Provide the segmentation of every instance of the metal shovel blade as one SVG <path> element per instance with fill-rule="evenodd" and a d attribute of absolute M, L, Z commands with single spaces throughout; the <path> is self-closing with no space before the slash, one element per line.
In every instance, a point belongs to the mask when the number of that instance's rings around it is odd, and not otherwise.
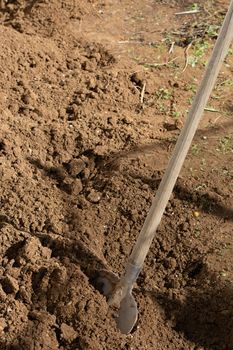
<path fill-rule="evenodd" d="M 120 300 L 117 301 L 120 303 L 118 311 L 117 324 L 118 327 L 123 334 L 127 334 L 131 332 L 137 321 L 138 317 L 138 311 L 136 302 L 132 294 L 132 290 L 128 290 L 125 296 Z M 112 304 L 112 297 L 116 291 L 116 286 L 119 285 L 120 280 L 117 275 L 107 270 L 101 270 L 97 282 L 101 285 L 101 289 L 104 295 L 109 299 L 109 303 Z M 121 294 L 118 294 L 119 299 Z"/>
<path fill-rule="evenodd" d="M 118 311 L 117 325 L 120 330 L 123 334 L 127 334 L 131 332 L 137 321 L 138 317 L 138 311 L 136 302 L 131 292 L 130 292 L 126 294 L 126 296 L 121 300 L 120 304 L 119 313 Z"/>

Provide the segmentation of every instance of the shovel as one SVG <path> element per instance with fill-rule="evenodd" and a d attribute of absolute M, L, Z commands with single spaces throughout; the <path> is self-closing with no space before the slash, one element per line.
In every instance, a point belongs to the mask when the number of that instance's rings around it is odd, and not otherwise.
<path fill-rule="evenodd" d="M 227 13 L 207 67 L 201 83 L 184 126 L 178 139 L 172 156 L 154 199 L 148 215 L 127 263 L 125 271 L 120 280 L 113 274 L 107 271 L 103 272 L 99 279 L 102 284 L 104 293 L 108 298 L 109 304 L 118 308 L 117 326 L 123 334 L 127 334 L 133 329 L 138 317 L 138 311 L 136 302 L 132 294 L 133 286 L 142 268 L 145 259 L 171 194 L 189 149 L 200 120 L 207 102 L 214 86 L 218 74 L 229 47 L 233 38 L 233 0 L 232 0 Z"/>

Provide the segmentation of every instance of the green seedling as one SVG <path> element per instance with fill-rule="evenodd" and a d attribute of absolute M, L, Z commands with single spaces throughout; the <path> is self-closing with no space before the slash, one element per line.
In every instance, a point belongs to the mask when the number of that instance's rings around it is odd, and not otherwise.
<path fill-rule="evenodd" d="M 193 49 L 192 56 L 191 54 L 188 58 L 188 64 L 192 66 L 193 67 L 195 67 L 200 60 L 204 55 L 205 54 L 205 50 L 209 48 L 209 44 L 207 42 L 198 40 L 200 41 L 198 41 L 196 42 Z"/>
<path fill-rule="evenodd" d="M 219 33 L 220 26 L 216 25 L 210 25 L 207 30 L 207 33 L 208 37 L 212 38 L 216 38 L 218 35 L 218 31 Z"/>
<path fill-rule="evenodd" d="M 166 106 L 162 101 L 159 105 L 159 111 L 164 114 L 166 114 L 168 111 L 168 106 Z"/>
<path fill-rule="evenodd" d="M 230 135 L 223 137 L 220 141 L 218 146 L 217 151 L 225 155 L 226 155 L 233 152 L 233 134 L 230 134 Z"/>
<path fill-rule="evenodd" d="M 189 97 L 187 101 L 189 106 L 190 105 L 191 105 L 193 101 L 193 97 Z"/>
<path fill-rule="evenodd" d="M 172 117 L 177 120 L 178 119 L 181 117 L 181 112 L 177 111 L 173 111 L 172 113 Z"/>
<path fill-rule="evenodd" d="M 199 155 L 200 151 L 201 150 L 199 145 L 195 144 L 193 144 L 193 146 L 191 148 L 192 155 L 197 156 Z"/>
<path fill-rule="evenodd" d="M 201 230 L 198 228 L 194 228 L 194 235 L 195 237 L 199 237 L 201 234 Z"/>
<path fill-rule="evenodd" d="M 195 93 L 196 93 L 196 91 L 197 89 L 195 84 L 188 84 L 185 90 L 187 91 L 191 91 Z"/>
<path fill-rule="evenodd" d="M 229 48 L 228 51 L 227 57 L 230 56 L 232 56 L 233 54 L 233 48 Z"/>
<path fill-rule="evenodd" d="M 167 89 L 161 88 L 157 91 L 156 90 L 156 95 L 158 99 L 169 100 L 171 98 L 172 94 L 172 92 Z"/>
<path fill-rule="evenodd" d="M 195 11 L 199 11 L 200 9 L 199 4 L 197 3 L 193 3 L 192 5 L 191 3 L 190 10 Z"/>

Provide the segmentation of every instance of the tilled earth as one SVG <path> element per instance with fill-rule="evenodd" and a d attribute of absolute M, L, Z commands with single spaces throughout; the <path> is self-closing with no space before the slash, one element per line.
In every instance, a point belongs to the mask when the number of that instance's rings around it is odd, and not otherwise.
<path fill-rule="evenodd" d="M 203 59 L 207 60 L 229 1 L 202 2 L 178 1 L 102 1 L 96 0 L 4 1 L 0 3 L 0 157 L 1 189 L 0 238 L 0 350 L 6 350 L 104 350 L 134 349 L 141 350 L 214 350 L 233 349 L 233 148 L 232 96 L 233 74 L 232 48 L 223 66 L 216 87 L 154 241 L 134 292 L 139 308 L 138 324 L 130 335 L 122 335 L 117 328 L 105 298 L 96 287 L 98 272 L 105 268 L 120 275 L 144 221 L 164 171 L 205 66 Z M 192 8 L 200 8 L 200 13 L 191 18 L 174 14 Z M 197 52 L 195 41 L 201 39 L 204 43 Z"/>

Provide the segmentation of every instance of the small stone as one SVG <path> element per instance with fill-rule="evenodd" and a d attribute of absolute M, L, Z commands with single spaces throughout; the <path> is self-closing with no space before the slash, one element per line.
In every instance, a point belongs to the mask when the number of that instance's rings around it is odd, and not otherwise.
<path fill-rule="evenodd" d="M 96 88 L 97 82 L 96 84 L 96 79 L 92 77 L 91 76 L 87 82 L 88 87 L 89 89 L 93 89 Z"/>
<path fill-rule="evenodd" d="M 130 228 L 131 230 L 129 223 L 126 223 L 125 228 L 124 228 L 126 232 L 130 232 Z"/>
<path fill-rule="evenodd" d="M 72 183 L 71 188 L 72 195 L 76 196 L 81 192 L 83 188 L 82 183 L 80 179 L 77 179 Z"/>
<path fill-rule="evenodd" d="M 11 276 L 5 276 L 1 281 L 2 287 L 5 293 L 9 294 L 13 293 L 17 293 L 19 289 L 18 281 L 14 278 Z"/>
<path fill-rule="evenodd" d="M 101 198 L 101 194 L 98 192 L 94 190 L 90 190 L 92 191 L 88 194 L 87 198 L 90 202 L 94 203 L 98 203 L 99 202 Z"/>
<path fill-rule="evenodd" d="M 90 176 L 91 174 L 91 172 L 89 168 L 85 168 L 83 171 L 83 176 L 86 181 Z"/>
<path fill-rule="evenodd" d="M 176 268 L 177 264 L 176 260 L 174 259 L 176 258 L 170 258 L 169 261 L 169 267 L 173 270 Z"/>
<path fill-rule="evenodd" d="M 70 161 L 68 165 L 69 167 L 69 172 L 72 176 L 76 176 L 80 174 L 80 172 L 82 172 L 85 168 L 85 162 L 81 159 L 74 159 Z"/>
<path fill-rule="evenodd" d="M 64 323 L 62 323 L 60 329 L 61 327 L 61 331 L 63 339 L 65 339 L 67 342 L 71 342 L 77 337 L 78 333 L 73 329 L 74 328 Z"/>
<path fill-rule="evenodd" d="M 30 304 L 31 302 L 31 293 L 30 289 L 26 288 L 24 287 L 26 286 L 21 286 L 19 289 L 19 293 L 21 300 L 25 303 L 26 303 Z"/>
<path fill-rule="evenodd" d="M 144 183 L 142 186 L 143 191 L 144 190 L 148 190 L 149 189 L 149 185 Z"/>

